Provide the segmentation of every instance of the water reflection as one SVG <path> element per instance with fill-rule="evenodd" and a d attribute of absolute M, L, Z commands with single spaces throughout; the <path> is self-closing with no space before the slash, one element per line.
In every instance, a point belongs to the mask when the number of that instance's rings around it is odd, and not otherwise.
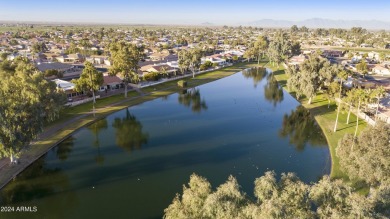
<path fill-rule="evenodd" d="M 267 75 L 267 71 L 266 68 L 258 67 L 259 68 L 254 68 L 246 69 L 242 71 L 242 74 L 245 78 L 250 79 L 250 77 L 253 81 L 254 85 L 254 87 L 257 87 L 258 83 L 263 80 L 266 76 Z"/>
<path fill-rule="evenodd" d="M 183 105 L 187 107 L 191 107 L 192 111 L 198 113 L 199 113 L 203 110 L 207 110 L 207 105 L 204 99 L 201 99 L 201 97 L 199 89 L 195 88 L 191 88 L 193 89 L 182 90 L 184 91 L 178 96 L 178 102 Z"/>
<path fill-rule="evenodd" d="M 93 145 L 96 149 L 97 147 L 97 153 L 95 156 L 95 162 L 98 164 L 103 164 L 104 162 L 104 156 L 101 154 L 100 149 L 99 133 L 102 131 L 107 129 L 108 127 L 108 123 L 106 119 L 101 119 L 103 120 L 100 120 L 87 127 L 93 134 L 95 138 L 94 141 Z"/>
<path fill-rule="evenodd" d="M 51 196 L 57 193 L 65 192 L 61 196 L 61 201 L 57 201 L 56 203 L 46 202 L 41 204 L 48 210 L 43 211 L 39 211 L 39 207 L 43 209 L 42 206 L 34 204 L 28 206 L 37 206 L 38 208 L 38 212 L 33 215 L 27 215 L 23 218 L 46 218 L 53 217 L 53 214 L 62 219 L 77 203 L 77 198 L 74 193 L 69 190 L 70 186 L 70 182 L 68 176 L 59 168 L 50 168 L 46 165 L 45 160 L 47 155 L 45 155 L 37 160 L 28 168 L 23 171 L 15 180 L 10 182 L 7 186 L 2 189 L 0 193 L 0 206 L 19 206 L 19 203 L 24 203 L 30 201 L 35 201 L 40 200 L 45 197 Z M 19 213 L 21 217 L 24 213 Z"/>
<path fill-rule="evenodd" d="M 264 91 L 265 99 L 271 103 L 273 103 L 274 107 L 279 103 L 283 101 L 283 88 L 279 86 L 279 85 L 274 75 L 273 74 L 269 74 L 267 77 L 267 83 L 264 87 Z"/>
<path fill-rule="evenodd" d="M 143 144 L 147 144 L 149 136 L 148 133 L 144 133 L 142 130 L 143 127 L 141 123 L 137 120 L 135 116 L 131 115 L 128 109 L 126 109 L 126 116 L 122 118 L 115 118 L 112 127 L 116 129 L 116 134 L 115 136 L 116 140 L 116 144 L 125 150 L 125 151 L 130 152 L 136 149 L 140 149 Z"/>
<path fill-rule="evenodd" d="M 56 147 L 55 146 L 56 151 L 56 155 L 59 160 L 63 161 L 67 160 L 68 157 L 72 151 L 74 146 L 74 142 L 75 138 L 72 136 L 65 140 L 60 144 Z"/>
<path fill-rule="evenodd" d="M 279 131 L 279 135 L 285 138 L 289 138 L 289 142 L 294 145 L 297 151 L 303 151 L 308 143 L 314 146 L 321 146 L 325 147 L 327 143 L 322 131 L 310 114 L 310 112 L 302 106 L 298 106 L 294 111 L 292 111 L 290 115 L 285 114 L 283 118 L 283 122 L 282 127 Z"/>

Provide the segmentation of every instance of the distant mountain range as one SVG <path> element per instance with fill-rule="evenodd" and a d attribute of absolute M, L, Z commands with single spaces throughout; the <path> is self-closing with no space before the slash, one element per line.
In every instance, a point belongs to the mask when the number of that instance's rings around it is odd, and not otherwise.
<path fill-rule="evenodd" d="M 354 27 L 362 27 L 367 29 L 376 30 L 382 30 L 380 29 L 390 30 L 390 22 L 387 22 L 375 20 L 334 20 L 330 19 L 312 18 L 314 19 L 309 19 L 301 21 L 274 20 L 270 19 L 264 19 L 251 22 L 244 24 L 248 25 L 269 28 L 283 28 L 290 27 L 293 25 L 297 25 L 298 27 L 305 26 L 309 28 L 339 28 L 348 29 Z"/>

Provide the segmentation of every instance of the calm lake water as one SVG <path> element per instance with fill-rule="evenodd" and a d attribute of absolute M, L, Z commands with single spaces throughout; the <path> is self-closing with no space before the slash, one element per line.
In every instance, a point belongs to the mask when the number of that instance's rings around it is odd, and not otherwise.
<path fill-rule="evenodd" d="M 283 172 L 295 172 L 305 182 L 317 181 L 321 176 L 330 172 L 330 157 L 326 141 L 321 131 L 305 109 L 299 106 L 298 102 L 278 86 L 272 74 L 267 74 L 264 69 L 251 69 L 202 86 L 148 102 L 115 113 L 77 132 L 28 168 L 0 192 L 0 206 L 37 206 L 37 213 L 8 213 L 0 212 L 0 218 L 161 218 L 164 210 L 171 202 L 176 193 L 181 193 L 183 184 L 188 182 L 191 174 L 196 173 L 209 179 L 214 188 L 225 181 L 229 175 L 235 176 L 245 192 L 252 196 L 254 180 L 268 170 L 274 170 L 279 174 Z"/>

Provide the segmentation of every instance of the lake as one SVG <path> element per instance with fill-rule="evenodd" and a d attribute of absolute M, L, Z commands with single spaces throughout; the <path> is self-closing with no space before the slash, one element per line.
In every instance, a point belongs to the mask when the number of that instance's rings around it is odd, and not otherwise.
<path fill-rule="evenodd" d="M 324 135 L 309 113 L 292 97 L 279 86 L 272 74 L 263 69 L 248 69 L 217 81 L 151 101 L 116 112 L 97 122 L 76 132 L 25 170 L 13 181 L 0 191 L 0 206 L 29 207 L 37 207 L 37 213 L 0 213 L 0 218 L 162 218 L 164 209 L 171 203 L 176 193 L 181 193 L 183 184 L 188 183 L 191 174 L 196 173 L 207 178 L 216 187 L 226 181 L 229 175 L 235 176 L 245 192 L 253 197 L 254 178 L 262 176 L 265 171 L 272 170 L 279 174 L 283 172 L 294 172 L 305 182 L 317 181 L 325 174 L 329 174 L 331 163 L 329 151 Z"/>

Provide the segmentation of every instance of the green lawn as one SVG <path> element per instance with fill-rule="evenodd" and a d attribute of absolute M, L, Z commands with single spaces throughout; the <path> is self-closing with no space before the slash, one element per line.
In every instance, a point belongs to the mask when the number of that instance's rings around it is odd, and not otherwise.
<path fill-rule="evenodd" d="M 349 181 L 348 176 L 340 170 L 339 159 L 336 155 L 336 149 L 339 141 L 344 135 L 348 133 L 353 134 L 355 130 L 356 126 L 356 116 L 353 114 L 351 114 L 350 119 L 350 124 L 346 125 L 347 117 L 347 113 L 343 112 L 340 112 L 338 126 L 337 131 L 333 132 L 334 127 L 337 113 L 337 107 L 335 102 L 331 102 L 329 109 L 328 106 L 328 101 L 325 95 L 320 94 L 315 97 L 310 105 L 307 104 L 308 100 L 306 98 L 302 98 L 299 100 L 305 108 L 307 108 L 314 117 L 321 128 L 327 140 L 332 159 L 331 178 L 339 178 Z M 285 73 L 283 69 L 267 65 L 267 67 L 271 68 L 274 72 L 275 77 L 283 88 L 295 97 L 294 93 L 289 91 L 286 86 L 287 81 L 288 77 Z M 358 132 L 364 129 L 367 125 L 365 121 L 360 119 L 359 122 Z"/>

